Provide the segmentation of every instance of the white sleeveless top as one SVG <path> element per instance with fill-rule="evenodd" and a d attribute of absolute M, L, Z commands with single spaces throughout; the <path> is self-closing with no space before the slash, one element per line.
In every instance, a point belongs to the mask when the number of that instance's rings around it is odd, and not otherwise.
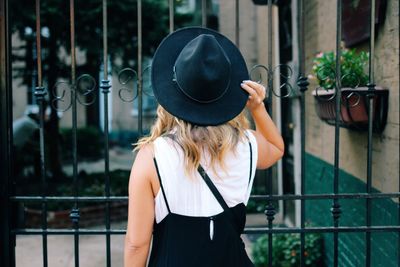
<path fill-rule="evenodd" d="M 183 152 L 180 146 L 170 138 L 166 137 L 159 137 L 154 142 L 154 146 L 155 158 L 157 162 L 158 169 L 169 206 L 172 213 L 189 216 L 213 216 L 224 211 L 198 172 L 194 177 L 186 177 L 184 170 L 184 161 Z M 256 140 L 251 131 L 245 131 L 248 138 L 243 141 L 238 143 L 235 153 L 227 154 L 225 160 L 226 172 L 218 166 L 214 173 L 207 163 L 207 155 L 201 160 L 201 164 L 206 172 L 221 194 L 229 207 L 233 207 L 240 203 L 247 204 L 254 178 L 257 161 L 258 150 Z M 168 214 L 168 210 L 160 188 L 155 198 L 155 218 L 157 223 L 161 222 Z M 250 175 L 250 151 L 249 140 L 251 144 L 251 159 L 252 163 Z"/>

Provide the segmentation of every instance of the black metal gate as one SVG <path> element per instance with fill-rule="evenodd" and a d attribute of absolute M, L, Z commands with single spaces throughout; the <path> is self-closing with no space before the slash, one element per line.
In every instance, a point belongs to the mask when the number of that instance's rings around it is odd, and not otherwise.
<path fill-rule="evenodd" d="M 109 160 L 109 141 L 108 116 L 104 115 L 104 177 L 105 189 L 104 196 L 98 197 L 83 196 L 78 194 L 77 124 L 77 104 L 88 105 L 92 103 L 79 100 L 79 83 L 83 80 L 94 80 L 89 75 L 77 76 L 76 65 L 75 28 L 75 0 L 69 0 L 71 63 L 70 77 L 71 101 L 67 108 L 72 110 L 73 178 L 74 194 L 70 196 L 47 196 L 46 191 L 45 137 L 44 132 L 44 96 L 50 92 L 49 88 L 43 88 L 43 78 L 41 44 L 41 34 L 36 34 L 37 72 L 36 87 L 34 93 L 40 108 L 40 138 L 42 194 L 35 196 L 14 195 L 13 190 L 12 160 L 12 98 L 10 46 L 10 37 L 8 15 L 9 0 L 0 0 L 0 38 L 1 128 L 0 138 L 1 164 L 1 247 L 0 266 L 15 266 L 15 235 L 38 235 L 42 237 L 42 250 L 43 266 L 48 266 L 48 253 L 47 236 L 52 235 L 74 235 L 75 266 L 79 266 L 79 236 L 84 235 L 106 235 L 106 266 L 111 266 L 110 235 L 125 235 L 125 229 L 112 229 L 110 225 L 110 203 L 118 201 L 127 201 L 127 196 L 110 196 Z M 301 266 L 305 266 L 305 236 L 309 233 L 332 233 L 334 244 L 333 266 L 339 266 L 339 233 L 365 233 L 366 241 L 366 266 L 371 266 L 371 232 L 390 232 L 395 233 L 400 231 L 399 223 L 385 226 L 372 226 L 372 210 L 371 203 L 372 199 L 399 198 L 400 203 L 400 192 L 392 193 L 373 193 L 372 188 L 372 157 L 373 111 L 374 99 L 372 94 L 367 94 L 369 105 L 367 173 L 367 188 L 365 193 L 339 193 L 339 169 L 340 143 L 339 116 L 336 117 L 335 136 L 333 194 L 305 194 L 305 173 L 307 172 L 305 162 L 305 94 L 308 86 L 307 76 L 305 72 L 304 1 L 298 0 L 297 18 L 299 46 L 299 72 L 297 83 L 287 95 L 280 95 L 272 90 L 268 90 L 267 106 L 270 113 L 272 109 L 272 98 L 277 97 L 295 97 L 300 101 L 301 123 L 301 165 L 301 194 L 273 194 L 272 171 L 266 171 L 266 186 L 268 194 L 260 195 L 253 195 L 252 199 L 266 202 L 265 213 L 268 227 L 245 228 L 245 234 L 268 234 L 268 266 L 272 266 L 272 245 L 273 235 L 285 233 L 295 233 L 300 235 L 300 258 Z M 142 65 L 142 39 L 143 35 L 142 18 L 142 0 L 137 0 L 138 19 L 137 46 L 137 70 L 130 69 L 124 70 L 137 76 L 137 95 L 124 101 L 138 100 L 138 127 L 139 135 L 143 135 L 143 97 L 146 93 L 143 88 L 143 74 L 146 69 Z M 332 199 L 331 208 L 333 227 L 317 227 L 307 226 L 305 222 L 305 204 L 307 200 L 318 200 Z M 339 202 L 343 199 L 366 199 L 366 225 L 361 227 L 340 226 L 341 206 Z M 79 204 L 86 202 L 105 202 L 105 225 L 103 229 L 86 229 L 79 227 L 80 215 Z M 16 227 L 14 219 L 16 211 L 16 203 L 41 203 L 42 216 L 41 229 L 25 229 Z M 276 213 L 276 201 L 300 201 L 301 213 L 300 226 L 288 228 L 274 226 L 274 217 Z M 52 202 L 67 202 L 71 204 L 70 218 L 74 229 L 47 229 L 47 205 Z M 108 77 L 107 0 L 102 0 L 103 22 L 102 26 L 103 38 L 103 79 L 99 87 L 99 94 L 104 94 L 104 114 L 108 114 L 108 95 L 112 89 Z M 337 0 L 336 51 L 336 84 L 335 97 L 329 100 L 336 101 L 336 113 L 339 114 L 342 100 L 340 86 L 341 81 L 340 64 L 342 28 L 341 21 L 342 0 Z M 268 66 L 255 66 L 250 73 L 256 72 L 258 68 L 266 71 L 268 77 L 264 84 L 273 89 L 274 70 L 282 70 L 287 66 L 272 66 L 272 38 L 269 38 Z M 369 77 L 369 92 L 374 92 L 374 38 L 370 38 Z M 269 5 L 268 22 L 265 28 L 269 36 L 272 36 L 272 0 L 266 1 L 254 1 Z M 165 0 L 169 6 L 169 30 L 174 31 L 174 0 Z M 36 0 L 36 33 L 41 31 L 41 0 Z M 239 0 L 235 0 L 236 15 L 235 28 L 237 45 L 239 41 Z M 207 12 L 206 1 L 202 0 L 201 25 L 206 26 Z M 375 10 L 375 1 L 371 0 L 370 21 L 373 21 Z M 84 95 L 97 94 L 95 87 L 84 90 Z M 370 24 L 370 36 L 375 36 L 374 22 Z M 55 101 L 65 100 L 62 96 L 56 96 Z M 400 252 L 397 260 L 400 264 Z"/>

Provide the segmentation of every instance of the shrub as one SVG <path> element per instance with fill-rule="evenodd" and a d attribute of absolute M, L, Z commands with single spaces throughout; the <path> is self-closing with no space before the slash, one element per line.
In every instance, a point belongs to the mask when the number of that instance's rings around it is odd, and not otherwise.
<path fill-rule="evenodd" d="M 104 172 L 86 174 L 85 172 L 81 172 L 78 176 L 78 190 L 80 196 L 105 196 L 105 179 Z M 112 196 L 127 196 L 128 194 L 129 170 L 115 170 L 109 172 L 110 178 L 110 192 Z M 74 196 L 74 186 L 72 181 L 72 177 L 68 177 L 65 181 L 52 184 L 48 191 L 48 195 L 61 196 Z M 71 209 L 73 204 L 70 202 L 57 202 L 49 201 L 47 208 L 52 211 L 59 210 Z M 41 209 L 41 204 L 35 203 L 30 203 L 25 205 L 27 207 L 37 209 Z M 78 205 L 81 207 L 95 205 L 99 204 L 96 202 L 83 202 Z M 32 188 L 31 192 L 37 195 L 40 195 L 40 186 L 37 186 L 34 191 Z"/>
<path fill-rule="evenodd" d="M 289 233 L 285 234 L 277 234 L 273 235 L 272 262 L 272 266 L 277 267 L 296 267 L 300 266 L 300 234 L 294 234 Z M 305 266 L 322 266 L 322 238 L 320 234 L 305 234 L 305 250 L 304 254 L 305 262 Z M 268 266 L 268 235 L 265 234 L 257 239 L 252 248 L 252 252 L 254 264 L 258 267 Z"/>

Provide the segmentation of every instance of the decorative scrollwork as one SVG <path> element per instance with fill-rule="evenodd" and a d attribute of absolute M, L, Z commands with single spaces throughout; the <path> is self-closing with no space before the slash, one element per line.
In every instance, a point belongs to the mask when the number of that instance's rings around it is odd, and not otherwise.
<path fill-rule="evenodd" d="M 335 88 L 329 89 L 327 89 L 321 86 L 318 86 L 315 90 L 315 96 L 322 101 L 330 101 L 334 99 L 335 99 L 337 93 Z"/>
<path fill-rule="evenodd" d="M 66 97 L 66 93 L 69 92 L 70 95 L 72 90 L 70 83 L 65 81 L 58 81 L 52 88 L 51 92 L 54 98 L 53 99 L 51 103 L 51 106 L 56 110 L 60 112 L 64 112 L 68 110 L 72 105 L 71 97 L 68 98 L 69 102 L 65 101 Z M 59 90 L 61 90 L 61 94 L 57 94 Z M 64 105 L 59 105 L 62 104 Z"/>
<path fill-rule="evenodd" d="M 353 73 L 348 73 L 346 74 L 341 76 L 341 84 L 343 84 L 346 79 L 346 84 L 350 84 L 350 87 L 353 88 L 358 88 L 361 82 L 359 76 Z"/>
<path fill-rule="evenodd" d="M 125 102 L 131 102 L 135 100 L 137 98 L 138 94 L 138 87 L 137 85 L 138 75 L 136 71 L 130 68 L 123 68 L 118 74 L 118 82 L 123 86 L 119 89 L 118 94 L 120 99 Z"/>
<path fill-rule="evenodd" d="M 55 84 L 52 88 L 51 92 L 54 97 L 50 105 L 56 110 L 60 112 L 64 112 L 70 109 L 72 105 L 73 97 L 74 93 L 76 93 L 76 99 L 81 105 L 88 106 L 94 103 L 96 99 L 96 81 L 90 74 L 84 74 L 79 76 L 72 86 L 70 82 L 64 81 L 60 81 Z M 81 97 L 89 98 L 90 100 L 85 102 Z M 70 97 L 66 97 L 67 93 L 69 93 Z M 68 102 L 64 100 L 68 98 Z M 63 105 L 60 106 L 61 102 Z M 61 91 L 61 93 L 58 92 Z"/>
<path fill-rule="evenodd" d="M 259 64 L 257 64 L 251 68 L 249 73 L 250 75 L 250 79 L 257 82 L 258 83 L 262 84 L 267 87 L 268 83 L 268 81 L 270 78 L 270 72 L 266 66 Z M 258 78 L 254 76 L 259 76 L 259 78 Z M 263 80 L 263 77 L 267 77 L 265 78 Z"/>
<path fill-rule="evenodd" d="M 283 98 L 288 97 L 294 94 L 294 90 L 293 87 L 289 81 L 293 75 L 293 71 L 290 66 L 285 64 L 281 64 L 270 70 L 266 66 L 259 64 L 257 64 L 250 69 L 250 79 L 264 85 L 267 89 L 272 91 L 270 92 L 277 97 Z M 283 94 L 283 95 L 276 91 L 273 86 L 269 88 L 268 84 L 273 84 L 273 80 L 276 74 L 278 74 L 280 86 L 279 84 L 279 91 L 283 91 L 285 88 L 287 93 Z M 285 80 L 285 82 L 281 83 L 281 79 Z"/>
<path fill-rule="evenodd" d="M 320 82 L 320 84 L 325 84 L 332 88 L 327 90 L 324 86 L 320 86 L 315 89 L 315 96 L 319 98 L 322 101 L 329 101 L 333 100 L 336 96 L 337 92 L 335 85 L 336 77 L 336 72 L 334 68 L 330 66 L 322 66 L 317 72 L 316 74 L 317 78 Z"/>
<path fill-rule="evenodd" d="M 337 92 L 337 86 L 336 82 L 337 78 L 335 69 L 331 66 L 322 66 L 318 71 L 316 75 L 321 84 L 323 84 L 326 86 L 332 87 L 331 89 L 327 89 L 321 86 L 317 87 L 314 94 L 322 101 L 330 101 L 336 98 Z M 362 96 L 356 92 L 353 91 L 348 94 L 341 94 L 341 104 L 347 108 L 352 108 L 357 106 L 360 102 Z M 361 81 L 357 75 L 353 73 L 347 73 L 347 74 L 340 76 L 340 85 L 346 80 L 346 84 L 351 84 L 350 88 L 354 89 L 359 87 Z"/>
<path fill-rule="evenodd" d="M 283 95 L 276 92 L 275 91 L 273 87 L 272 88 L 272 92 L 276 97 L 285 98 L 290 96 L 294 94 L 294 90 L 292 86 L 289 81 L 293 74 L 293 71 L 290 66 L 289 66 L 285 64 L 280 64 L 273 69 L 272 73 L 272 77 L 274 77 L 276 72 L 279 71 L 279 78 L 285 80 L 285 82 L 281 83 L 279 87 L 281 93 L 283 91 L 281 90 L 286 88 L 287 93 Z M 286 71 L 282 70 L 286 69 Z"/>
<path fill-rule="evenodd" d="M 84 74 L 80 76 L 79 76 L 76 81 L 76 85 L 77 99 L 80 104 L 86 106 L 88 106 L 92 104 L 96 101 L 96 93 L 95 95 L 96 89 L 96 82 L 94 78 L 90 75 L 88 74 Z M 80 96 L 82 96 L 90 99 L 87 101 L 81 100 Z"/>
<path fill-rule="evenodd" d="M 361 95 L 359 93 L 355 92 L 351 92 L 351 93 L 347 95 L 342 97 L 342 105 L 343 105 L 350 108 L 356 107 L 360 103 L 361 99 Z"/>

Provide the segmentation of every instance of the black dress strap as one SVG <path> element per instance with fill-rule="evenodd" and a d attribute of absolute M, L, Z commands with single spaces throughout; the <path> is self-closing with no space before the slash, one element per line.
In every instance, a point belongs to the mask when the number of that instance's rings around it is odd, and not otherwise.
<path fill-rule="evenodd" d="M 253 157 L 252 152 L 252 146 L 249 138 L 248 142 L 249 140 L 249 145 L 250 157 L 250 161 L 249 176 L 248 185 L 249 187 L 250 183 L 252 175 L 252 155 Z"/>
<path fill-rule="evenodd" d="M 198 171 L 217 200 L 223 209 L 228 213 L 230 213 L 230 210 L 228 206 L 220 193 L 205 171 L 201 165 L 199 165 L 198 170 Z"/>
<path fill-rule="evenodd" d="M 155 158 L 153 158 L 154 163 L 156 168 L 157 174 L 159 180 L 160 186 L 162 193 L 163 197 L 165 201 L 168 212 L 171 213 L 170 209 L 166 196 L 163 186 L 161 177 L 159 171 L 157 162 Z"/>

